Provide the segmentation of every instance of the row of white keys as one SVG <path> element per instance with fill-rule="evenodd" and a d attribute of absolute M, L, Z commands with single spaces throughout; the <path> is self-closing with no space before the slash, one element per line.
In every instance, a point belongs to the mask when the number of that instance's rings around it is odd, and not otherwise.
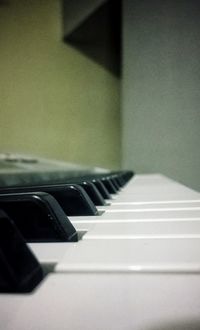
<path fill-rule="evenodd" d="M 99 217 L 93 217 L 91 218 L 83 217 L 72 219 L 72 223 L 78 228 L 87 231 L 79 245 L 73 246 L 68 250 L 64 257 L 58 264 L 56 268 L 57 272 L 74 271 L 96 271 L 125 271 L 136 272 L 141 270 L 156 271 L 182 271 L 187 269 L 191 272 L 200 270 L 200 260 L 198 252 L 200 245 L 200 195 L 197 193 L 169 179 L 159 175 L 145 175 L 143 176 L 137 176 L 130 181 L 127 186 L 109 206 L 105 208 L 104 214 Z M 162 196 L 164 200 L 139 202 L 135 204 L 121 201 L 121 196 L 126 194 L 134 200 L 135 192 L 139 189 L 145 189 L 147 198 L 153 192 L 155 198 Z M 175 190 L 178 198 L 178 193 L 182 190 L 181 200 L 171 201 L 171 197 Z M 164 186 L 168 199 L 161 193 Z"/>
<path fill-rule="evenodd" d="M 53 244 L 49 243 L 43 244 L 41 249 L 41 244 L 32 244 L 31 246 L 39 259 L 43 263 L 57 263 L 61 261 L 66 251 L 66 260 L 68 257 L 68 249 L 72 250 L 76 254 L 79 249 L 84 249 L 83 244 L 90 244 L 95 245 L 95 243 L 85 243 L 86 240 L 96 240 L 100 239 L 117 240 L 121 240 L 121 242 L 114 242 L 123 248 L 124 240 L 132 240 L 156 239 L 161 238 L 165 239 L 178 238 L 180 244 L 184 245 L 184 241 L 179 240 L 185 238 L 200 238 L 200 211 L 198 205 L 199 202 L 190 202 L 186 200 L 182 205 L 183 207 L 177 210 L 176 203 L 170 203 L 168 208 L 162 208 L 160 203 L 154 205 L 154 208 L 145 209 L 142 203 L 136 210 L 124 210 L 113 212 L 109 212 L 109 206 L 106 210 L 103 215 L 94 217 L 71 217 L 70 219 L 77 230 L 87 231 L 83 238 L 84 242 L 76 244 L 59 243 Z M 153 175 L 153 181 L 151 175 L 145 176 L 136 176 L 137 186 L 140 186 L 140 182 L 144 180 L 141 185 L 145 182 L 144 177 L 150 181 L 150 186 L 156 187 L 153 183 L 157 179 L 158 185 L 162 185 L 162 180 L 167 184 L 174 186 L 174 182 L 160 176 Z M 132 184 L 134 188 L 134 179 L 128 185 L 129 189 Z M 116 254 L 112 249 L 108 251 L 112 255 Z M 130 255 L 129 265 L 131 266 L 133 261 Z M 141 240 L 141 250 L 143 247 L 143 243 Z M 164 244 L 169 245 L 168 240 Z M 87 258 L 87 252 L 85 257 Z"/>
<path fill-rule="evenodd" d="M 111 240 L 116 239 L 132 239 L 130 240 L 139 239 L 150 238 L 155 239 L 160 237 L 164 238 L 173 237 L 182 238 L 186 237 L 195 238 L 200 238 L 200 221 L 191 221 L 193 220 L 185 221 L 174 221 L 170 221 L 152 222 L 150 221 L 146 222 L 124 223 L 107 223 L 99 224 L 95 226 L 88 231 L 83 238 L 84 240 L 93 239 L 107 239 Z"/>
<path fill-rule="evenodd" d="M 115 243 L 105 243 L 107 244 L 119 246 L 129 258 L 129 263 L 127 263 L 127 269 L 132 267 L 137 268 L 135 261 L 130 253 L 128 253 L 128 249 L 130 250 L 130 244 L 137 244 L 137 249 L 139 248 L 138 244 L 141 244 L 141 252 L 144 247 L 144 239 L 150 240 L 161 238 L 165 239 L 163 243 L 166 247 L 171 243 L 166 239 L 177 238 L 180 249 L 184 248 L 188 241 L 182 240 L 185 238 L 191 242 L 191 238 L 200 238 L 200 211 L 196 205 L 197 202 L 191 204 L 196 206 L 191 208 L 189 202 L 183 203 L 185 209 L 177 210 L 176 206 L 173 202 L 167 210 L 159 208 L 160 204 L 156 205 L 158 208 L 151 209 L 147 212 L 143 208 L 144 205 L 140 205 L 139 212 L 132 211 L 111 213 L 106 211 L 103 215 L 94 217 L 71 217 L 70 219 L 77 230 L 86 230 L 87 232 L 83 238 L 83 242 L 76 244 L 57 243 L 55 244 L 44 244 L 41 250 L 41 244 L 33 244 L 32 246 L 36 254 L 41 262 L 46 263 L 57 263 L 61 262 L 62 265 L 66 263 L 69 255 L 74 253 L 77 257 L 73 259 L 79 264 L 80 260 L 84 260 L 83 253 L 84 251 L 86 260 L 91 251 L 100 247 L 96 240 L 101 239 L 115 240 Z M 115 249 L 109 248 L 108 253 L 111 259 L 113 254 L 115 258 Z M 126 242 L 124 243 L 125 240 L 139 240 L 139 243 L 129 243 L 129 249 Z M 114 257 L 112 267 L 117 268 L 120 260 L 117 263 Z M 91 262 L 94 262 L 95 253 L 91 254 Z M 95 242 L 85 242 L 88 240 L 95 240 Z M 198 265 L 198 254 L 195 261 Z M 156 245 L 151 241 L 152 246 Z M 158 244 L 157 243 L 155 250 L 158 248 Z M 86 247 L 91 245 L 91 249 Z M 70 248 L 70 254 L 67 253 Z M 100 249 L 100 255 L 103 249 Z M 162 253 L 162 249 L 158 249 Z M 152 177 L 148 176 L 149 180 Z M 171 183 L 174 187 L 174 182 Z M 135 245 L 132 249 L 135 250 Z M 180 261 L 183 265 L 183 260 Z M 104 251 L 102 255 L 107 252 Z M 62 259 L 65 254 L 64 260 Z"/>
<path fill-rule="evenodd" d="M 200 307 L 200 248 L 200 239 L 188 235 L 188 227 L 191 235 L 199 235 L 200 212 L 197 207 L 190 209 L 190 205 L 183 209 L 176 210 L 170 202 L 170 210 L 159 209 L 146 211 L 106 212 L 100 217 L 82 217 L 70 218 L 78 230 L 83 230 L 84 226 L 88 231 L 81 241 L 76 243 L 55 243 L 32 244 L 31 246 L 42 263 L 49 262 L 57 263 L 53 274 L 48 275 L 40 286 L 30 296 L 0 295 L 1 315 L 1 325 L 4 330 L 24 330 L 28 328 L 33 330 L 76 329 L 133 329 L 137 330 L 176 329 L 200 329 L 200 323 L 199 311 Z M 161 176 L 136 176 L 135 180 L 137 185 L 162 185 L 162 180 L 172 188 L 173 183 Z M 122 193 L 131 196 L 132 180 L 127 186 L 129 193 L 124 189 L 113 202 L 119 200 Z M 180 200 L 198 200 L 198 197 L 182 195 Z M 104 237 L 106 226 L 112 236 L 112 240 Z M 145 233 L 145 237 L 134 239 L 135 231 L 141 235 Z M 93 234 L 98 235 L 98 239 L 90 236 Z M 119 238 L 119 233 L 124 237 Z"/>
<path fill-rule="evenodd" d="M 87 233 L 83 236 L 83 240 L 89 238 L 95 234 L 102 238 L 102 234 L 108 238 L 109 233 L 113 235 L 119 234 L 119 232 L 117 233 L 122 227 L 122 232 L 120 230 L 120 237 L 122 238 L 122 234 L 129 240 L 134 233 L 135 240 L 138 238 L 133 231 L 134 224 L 138 224 L 138 231 L 141 226 L 145 228 L 146 223 L 150 223 L 151 236 L 151 238 L 155 237 L 155 233 L 152 228 L 157 222 L 159 225 L 156 230 L 161 229 L 163 234 L 164 228 L 168 227 L 173 237 L 174 234 L 174 230 L 170 223 L 175 223 L 176 227 L 180 225 L 182 233 L 185 228 L 185 234 L 195 235 L 195 237 L 199 233 L 190 230 L 190 233 L 186 232 L 188 224 L 188 222 L 193 224 L 197 223 L 198 228 L 200 221 L 200 210 L 184 211 L 174 211 L 170 212 L 165 212 L 161 211 L 157 212 L 141 212 L 139 213 L 127 212 L 122 215 L 121 213 L 112 213 L 106 214 L 106 211 L 102 216 L 88 217 L 71 217 L 70 219 L 75 227 L 79 231 L 86 231 Z M 30 246 L 38 258 L 43 264 L 55 264 L 59 262 L 71 246 L 75 244 L 71 243 L 33 243 L 28 245 Z M 169 237 L 164 231 L 165 238 Z M 179 238 L 182 237 L 178 229 Z M 163 226 L 159 223 L 164 223 Z M 141 234 L 139 239 L 142 239 Z M 127 226 L 128 223 L 130 227 Z M 161 235 L 160 231 L 159 235 Z"/>
<path fill-rule="evenodd" d="M 169 202 L 184 201 L 190 200 L 199 201 L 199 193 L 176 182 L 168 178 L 161 175 L 136 175 L 130 180 L 124 189 L 120 193 L 113 201 L 112 204 L 117 204 L 121 203 L 130 204 L 144 203 L 151 204 L 149 203 Z"/>
<path fill-rule="evenodd" d="M 193 208 L 195 209 L 177 210 L 171 209 L 166 212 L 160 209 L 155 211 L 153 210 L 147 212 L 142 210 L 140 212 L 136 212 L 129 210 L 123 212 L 106 212 L 99 216 L 95 216 L 89 217 L 85 216 L 75 217 L 69 217 L 70 221 L 79 229 L 79 225 L 84 223 L 89 225 L 90 224 L 116 223 L 139 222 L 146 222 L 150 221 L 154 222 L 159 221 L 157 222 L 164 221 L 175 221 L 173 220 L 179 221 L 196 220 L 200 220 L 200 210 Z"/>
<path fill-rule="evenodd" d="M 99 217 L 78 217 L 72 220 L 73 225 L 75 226 L 77 230 L 88 231 L 83 237 L 82 241 L 77 243 L 35 243 L 29 244 L 40 261 L 44 264 L 54 264 L 59 262 L 65 254 L 68 255 L 68 251 L 72 246 L 74 250 L 82 250 L 82 243 L 93 239 L 95 242 L 100 239 L 112 240 L 112 245 L 114 239 L 116 242 L 113 244 L 118 244 L 122 249 L 124 240 L 139 241 L 143 247 L 142 239 L 149 238 L 150 240 L 157 239 L 161 237 L 164 239 L 177 238 L 179 243 L 184 245 L 184 241 L 180 242 L 185 237 L 191 239 L 193 237 L 199 237 L 200 231 L 199 232 L 200 220 L 200 211 L 194 211 L 193 214 L 189 213 L 184 213 L 180 211 L 174 211 L 171 219 L 166 211 L 157 213 L 153 212 L 150 214 L 145 213 L 145 214 L 140 213 L 141 218 L 137 216 L 135 218 L 132 214 L 125 213 L 130 216 L 125 219 L 121 217 L 112 216 L 106 217 L 106 215 Z M 166 245 L 170 244 L 170 242 L 166 241 Z M 111 252 L 115 254 L 115 250 Z"/>

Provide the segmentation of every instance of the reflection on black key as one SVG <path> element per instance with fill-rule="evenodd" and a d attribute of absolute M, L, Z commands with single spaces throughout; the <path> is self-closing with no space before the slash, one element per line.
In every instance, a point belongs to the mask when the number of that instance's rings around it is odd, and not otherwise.
<path fill-rule="evenodd" d="M 77 233 L 75 229 L 60 206 L 57 202 L 51 195 L 41 192 L 36 193 L 30 193 L 8 194 L 0 194 L 0 208 L 4 210 L 12 219 L 24 237 L 28 242 L 43 242 L 66 241 L 72 242 L 77 240 Z"/>
<path fill-rule="evenodd" d="M 92 181 L 98 189 L 99 190 L 101 194 L 104 199 L 110 199 L 112 198 L 105 186 L 100 179 L 93 179 Z"/>
<path fill-rule="evenodd" d="M 110 194 L 116 194 L 117 192 L 117 191 L 116 187 L 115 187 L 110 179 L 106 177 L 105 177 L 101 178 L 101 179 L 103 183 L 106 187 Z"/>
<path fill-rule="evenodd" d="M 104 198 L 101 193 L 97 186 L 91 179 L 85 180 L 84 178 L 82 179 L 71 179 L 73 178 L 69 179 L 70 178 L 66 179 L 66 184 L 77 185 L 82 187 L 90 198 L 93 203 L 97 206 L 101 206 L 106 204 Z"/>
<path fill-rule="evenodd" d="M 36 185 L 30 186 L 12 187 L 0 189 L 0 193 L 6 193 L 27 192 L 31 192 L 40 191 L 45 192 L 51 194 L 55 198 L 62 208 L 66 215 L 70 216 L 93 215 L 97 215 L 98 211 L 88 195 L 85 191 L 80 185 L 74 184 L 50 184 L 48 185 Z"/>
<path fill-rule="evenodd" d="M 83 187 L 91 199 L 94 204 L 98 206 L 101 206 L 106 204 L 104 199 L 96 187 L 92 182 L 84 181 L 83 182 L 79 184 Z"/>

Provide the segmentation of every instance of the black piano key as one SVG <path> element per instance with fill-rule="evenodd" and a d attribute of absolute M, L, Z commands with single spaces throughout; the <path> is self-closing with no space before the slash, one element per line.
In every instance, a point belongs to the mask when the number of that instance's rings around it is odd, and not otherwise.
<path fill-rule="evenodd" d="M 120 176 L 116 175 L 114 177 L 116 182 L 117 182 L 119 188 L 122 188 L 124 184 L 124 183 L 121 178 Z"/>
<path fill-rule="evenodd" d="M 134 173 L 133 171 L 120 171 L 116 172 L 100 173 L 96 173 L 90 176 L 94 179 L 104 180 L 102 181 L 106 186 L 106 187 L 109 191 L 109 193 L 114 194 L 122 187 L 133 177 Z M 114 188 L 109 186 L 111 185 L 108 182 L 109 179 L 112 183 L 112 186 L 114 185 Z"/>
<path fill-rule="evenodd" d="M 81 186 L 86 192 L 92 201 L 96 206 L 101 206 L 106 204 L 105 200 L 100 191 L 94 182 L 92 182 L 91 178 L 86 178 L 88 179 L 82 178 L 74 178 L 76 179 L 71 178 L 67 178 L 65 181 L 66 184 L 75 184 Z"/>
<path fill-rule="evenodd" d="M 33 290 L 40 282 L 43 278 L 43 272 L 41 267 L 39 263 L 31 251 L 28 247 L 23 237 L 16 226 L 14 222 L 0 209 L 0 292 L 6 293 L 20 293 L 29 292 Z"/>
<path fill-rule="evenodd" d="M 113 184 L 109 177 L 102 177 L 101 180 L 109 192 L 111 194 L 115 194 L 117 193 L 117 189 L 116 188 Z"/>
<path fill-rule="evenodd" d="M 124 171 L 122 174 L 122 176 L 125 182 L 125 184 L 134 176 L 134 172 L 132 171 Z"/>
<path fill-rule="evenodd" d="M 112 178 L 117 184 L 119 188 L 124 186 L 132 177 L 135 174 L 131 171 L 122 171 L 118 172 L 111 172 L 109 175 L 108 173 L 108 177 Z"/>
<path fill-rule="evenodd" d="M 118 171 L 118 172 L 98 173 L 91 174 L 91 176 L 85 176 L 85 180 L 89 180 L 90 178 L 93 180 L 101 180 L 101 181 L 109 192 L 110 194 L 114 194 L 130 180 L 134 174 L 132 171 Z M 108 182 L 111 181 L 111 184 Z"/>
<path fill-rule="evenodd" d="M 92 179 L 92 181 L 98 189 L 105 200 L 106 199 L 110 199 L 112 198 L 108 191 L 103 183 L 100 179 Z"/>
<path fill-rule="evenodd" d="M 95 178 L 101 179 L 104 178 L 111 179 L 112 183 L 113 181 L 115 182 L 114 184 L 116 187 L 118 189 L 124 186 L 132 177 L 134 175 L 132 171 L 122 171 L 118 172 L 112 172 L 105 174 L 95 174 Z"/>
<path fill-rule="evenodd" d="M 100 180 L 107 190 L 109 194 L 113 194 L 117 193 L 117 189 L 110 178 L 110 174 L 108 175 L 109 174 L 104 175 L 100 174 L 94 174 L 94 175 L 82 177 L 81 180 L 86 180 L 84 181 L 88 180 L 87 181 L 91 180 L 91 181 L 96 178 L 96 179 Z M 70 182 L 73 182 L 73 179 L 70 179 Z"/>
<path fill-rule="evenodd" d="M 55 199 L 55 198 L 48 194 L 43 192 L 36 193 L 0 194 L 0 208 L 4 210 L 13 220 L 27 242 L 55 242 L 60 241 L 73 242 L 78 240 L 77 233 L 75 229 L 60 206 Z"/>
<path fill-rule="evenodd" d="M 80 178 L 79 179 L 75 181 L 72 179 L 68 179 L 67 182 L 69 182 L 74 183 L 72 182 L 79 184 L 83 184 L 81 183 L 86 181 L 89 182 L 89 181 L 94 184 L 95 184 L 96 187 L 104 200 L 104 204 L 100 204 L 103 205 L 105 205 L 105 199 L 110 199 L 112 198 L 109 192 L 104 183 L 103 184 L 101 177 L 100 179 L 96 178 L 98 179 L 93 178 L 93 175 L 89 176 L 87 176 Z M 97 203 L 96 205 L 98 205 Z"/>
<path fill-rule="evenodd" d="M 4 193 L 27 192 L 42 191 L 51 194 L 57 201 L 68 216 L 97 215 L 98 211 L 94 204 L 88 195 L 85 191 L 80 185 L 74 184 L 65 184 L 59 183 L 61 184 L 38 185 L 26 186 L 16 187 L 12 187 L 0 189 L 0 193 Z"/>
<path fill-rule="evenodd" d="M 83 182 L 79 184 L 84 188 L 86 192 L 89 196 L 94 204 L 98 206 L 101 206 L 106 204 L 104 199 L 99 191 L 93 183 L 88 181 L 83 181 Z"/>
<path fill-rule="evenodd" d="M 121 190 L 120 189 L 120 187 L 117 181 L 116 182 L 115 176 L 113 176 L 109 177 L 109 178 L 113 184 L 117 191 Z"/>
<path fill-rule="evenodd" d="M 86 176 L 74 179 L 66 179 L 66 182 L 74 183 L 83 185 L 81 184 L 84 182 L 90 182 L 94 184 L 98 190 L 104 200 L 104 204 L 96 204 L 97 205 L 105 205 L 105 199 L 110 199 L 112 198 L 107 189 L 103 183 L 101 179 L 95 178 L 95 175 L 88 175 Z M 99 201 L 97 202 L 99 203 Z"/>

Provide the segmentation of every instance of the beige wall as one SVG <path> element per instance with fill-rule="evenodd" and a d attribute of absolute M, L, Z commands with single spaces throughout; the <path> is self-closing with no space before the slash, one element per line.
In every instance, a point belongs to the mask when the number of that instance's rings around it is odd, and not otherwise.
<path fill-rule="evenodd" d="M 10 151 L 27 153 L 47 157 L 112 168 L 118 168 L 120 160 L 119 81 L 103 68 L 62 42 L 62 33 L 61 10 L 60 2 L 55 0 L 10 0 L 7 5 L 0 6 L 0 152 Z"/>

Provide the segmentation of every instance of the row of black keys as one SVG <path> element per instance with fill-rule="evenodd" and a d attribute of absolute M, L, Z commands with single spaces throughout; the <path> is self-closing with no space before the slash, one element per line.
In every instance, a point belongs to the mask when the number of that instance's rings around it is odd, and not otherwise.
<path fill-rule="evenodd" d="M 78 241 L 77 232 L 67 217 L 67 215 L 90 215 L 97 214 L 97 210 L 95 205 L 100 205 L 97 198 L 101 199 L 102 203 L 121 187 L 133 176 L 132 172 L 121 172 L 107 176 L 97 176 L 91 179 L 87 178 L 77 180 L 70 183 L 68 179 L 66 184 L 49 185 L 26 187 L 5 188 L 0 190 L 0 292 L 14 292 L 20 293 L 32 291 L 36 286 L 44 278 L 43 269 L 25 242 L 70 241 Z M 103 196 L 103 193 L 108 194 Z"/>
<path fill-rule="evenodd" d="M 25 239 L 29 242 L 62 241 L 78 241 L 78 235 L 75 229 L 67 217 L 68 216 L 83 216 L 98 215 L 97 205 L 105 205 L 105 200 L 111 198 L 110 195 L 116 193 L 119 189 L 125 185 L 132 175 L 132 172 L 125 172 L 114 173 L 107 175 L 97 175 L 91 178 L 87 177 L 74 179 L 66 179 L 66 183 L 50 184 L 31 186 L 9 187 L 0 189 L 0 207 L 15 223 Z"/>

